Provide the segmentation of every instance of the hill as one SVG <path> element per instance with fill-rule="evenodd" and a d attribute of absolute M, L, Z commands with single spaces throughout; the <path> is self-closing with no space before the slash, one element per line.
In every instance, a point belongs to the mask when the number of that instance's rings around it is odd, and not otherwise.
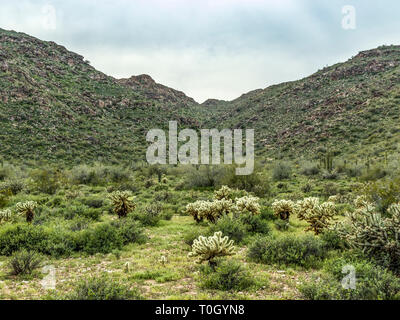
<path fill-rule="evenodd" d="M 96 70 L 81 56 L 69 51 L 65 48 L 52 42 L 41 41 L 25 34 L 0 30 L 0 121 L 1 125 L 0 138 L 2 156 L 7 159 L 58 161 L 79 163 L 86 160 L 123 161 L 143 158 L 145 148 L 144 143 L 145 136 L 149 128 L 168 126 L 168 119 L 175 120 L 185 126 L 196 126 L 196 120 L 187 114 L 192 114 L 189 107 L 197 104 L 182 93 L 157 84 L 148 76 L 133 77 L 127 80 L 117 80 Z"/>
<path fill-rule="evenodd" d="M 257 149 L 259 154 L 286 155 L 307 155 L 313 157 L 316 152 L 324 152 L 329 149 L 342 154 L 366 153 L 389 151 L 398 146 L 400 135 L 400 46 L 386 46 L 361 53 L 344 63 L 340 63 L 322 70 L 302 80 L 275 85 L 262 90 L 256 90 L 228 103 L 222 102 L 214 104 L 212 108 L 205 108 L 207 126 L 217 125 L 226 128 L 255 128 Z"/>
<path fill-rule="evenodd" d="M 329 149 L 339 153 L 365 157 L 371 154 L 382 154 L 396 149 L 400 139 L 400 46 L 387 46 L 360 53 L 346 62 L 325 68 L 306 78 L 250 92 L 233 101 L 222 101 L 211 99 L 200 105 L 183 93 L 157 83 L 148 75 L 134 76 L 128 79 L 116 79 L 96 70 L 82 57 L 53 42 L 45 42 L 25 34 L 0 29 L 0 140 L 2 157 L 10 160 L 79 163 L 87 161 L 124 162 L 144 160 L 146 147 L 145 136 L 149 128 L 167 128 L 170 120 L 177 120 L 181 127 L 202 128 L 250 128 L 256 130 L 256 150 L 259 155 L 272 157 L 301 156 L 315 157 Z"/>

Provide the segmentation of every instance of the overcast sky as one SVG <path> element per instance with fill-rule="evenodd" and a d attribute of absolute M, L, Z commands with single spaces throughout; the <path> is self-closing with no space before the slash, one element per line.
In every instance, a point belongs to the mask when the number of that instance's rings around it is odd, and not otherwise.
<path fill-rule="evenodd" d="M 210 98 L 231 100 L 246 92 L 285 81 L 296 80 L 314 73 L 322 67 L 346 60 L 362 50 L 371 49 L 384 44 L 400 44 L 400 1 L 396 0 L 192 0 L 57 0 L 50 1 L 33 0 L 0 0 L 0 28 L 28 33 L 44 40 L 52 40 L 84 56 L 98 70 L 118 78 L 147 73 L 158 82 L 182 91 L 200 102 Z M 355 29 L 345 29 L 353 27 L 350 10 L 344 15 L 342 11 L 345 5 L 353 6 L 356 11 Z M 343 18 L 346 22 L 343 29 Z"/>

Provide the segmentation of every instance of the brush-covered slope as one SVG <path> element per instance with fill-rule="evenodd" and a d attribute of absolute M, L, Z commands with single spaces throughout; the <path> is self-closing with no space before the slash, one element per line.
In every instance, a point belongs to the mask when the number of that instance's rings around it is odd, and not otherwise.
<path fill-rule="evenodd" d="M 196 126 L 190 107 L 197 104 L 180 92 L 157 84 L 148 77 L 142 76 L 126 80 L 117 80 L 96 70 L 81 56 L 71 52 L 52 42 L 45 42 L 21 33 L 0 30 L 0 152 L 3 158 L 10 159 L 39 160 L 78 162 L 90 160 L 119 161 L 123 160 L 144 159 L 145 151 L 145 135 L 150 128 L 166 127 L 168 119 L 176 120 L 183 126 Z"/>
<path fill-rule="evenodd" d="M 96 70 L 82 57 L 52 42 L 45 42 L 21 33 L 0 30 L 0 156 L 7 159 L 61 161 L 65 163 L 76 163 L 97 160 L 112 162 L 144 160 L 146 149 L 145 136 L 148 130 L 154 128 L 168 128 L 168 120 L 177 120 L 181 127 L 202 128 L 244 128 L 256 130 L 256 152 L 264 156 L 292 155 L 316 156 L 317 152 L 332 149 L 345 154 L 381 153 L 396 148 L 400 140 L 400 46 L 390 46 L 362 52 L 348 61 L 324 69 L 307 78 L 250 92 L 231 102 L 211 99 L 200 105 L 183 93 L 159 84 L 146 75 L 117 80 Z"/>
<path fill-rule="evenodd" d="M 205 126 L 217 126 L 221 128 L 252 128 L 256 130 L 256 143 L 258 153 L 276 155 L 281 152 L 286 155 L 316 155 L 315 151 L 322 151 L 329 148 L 338 152 L 352 154 L 362 148 L 366 152 L 377 152 L 395 147 L 400 140 L 400 46 L 388 46 L 360 53 L 348 61 L 324 69 L 305 79 L 273 86 L 246 94 L 231 102 L 219 102 L 206 109 Z"/>

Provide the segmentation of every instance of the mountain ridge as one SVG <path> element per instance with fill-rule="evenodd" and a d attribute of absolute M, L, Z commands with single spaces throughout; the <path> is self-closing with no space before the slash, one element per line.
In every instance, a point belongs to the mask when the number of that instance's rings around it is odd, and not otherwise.
<path fill-rule="evenodd" d="M 78 162 L 98 160 L 116 162 L 145 160 L 146 132 L 152 128 L 167 129 L 168 121 L 175 120 L 181 128 L 255 128 L 257 154 L 261 156 L 295 156 L 308 154 L 312 156 L 330 149 L 335 149 L 340 153 L 349 153 L 352 147 L 365 144 L 388 151 L 400 138 L 398 120 L 400 101 L 400 46 L 385 46 L 361 52 L 349 60 L 325 68 L 305 78 L 250 91 L 231 101 L 210 99 L 200 104 L 182 92 L 157 83 L 148 75 L 133 76 L 127 79 L 116 79 L 93 68 L 83 57 L 53 42 L 42 41 L 28 35 L 0 29 L 0 121 L 3 130 L 0 134 L 3 158 L 24 160 L 28 153 L 31 160 Z"/>

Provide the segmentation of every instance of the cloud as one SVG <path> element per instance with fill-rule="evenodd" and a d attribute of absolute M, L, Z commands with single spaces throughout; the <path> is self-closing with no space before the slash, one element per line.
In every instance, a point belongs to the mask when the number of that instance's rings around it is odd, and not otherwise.
<path fill-rule="evenodd" d="M 345 0 L 318 1 L 308 0 L 122 0 L 20 1 L 2 0 L 0 19 L 2 28 L 26 32 L 42 39 L 55 41 L 84 56 L 98 69 L 118 78 L 144 73 L 149 74 L 161 83 L 183 91 L 200 102 L 208 98 L 233 99 L 248 91 L 284 81 L 295 80 L 312 73 L 325 65 L 345 60 L 360 51 L 384 44 L 400 44 L 400 22 L 397 16 L 400 6 L 399 1 Z M 345 31 L 341 28 L 342 7 L 352 2 L 357 11 L 357 29 Z M 48 10 L 43 11 L 44 5 L 52 5 L 56 10 L 56 28 L 48 28 Z"/>

